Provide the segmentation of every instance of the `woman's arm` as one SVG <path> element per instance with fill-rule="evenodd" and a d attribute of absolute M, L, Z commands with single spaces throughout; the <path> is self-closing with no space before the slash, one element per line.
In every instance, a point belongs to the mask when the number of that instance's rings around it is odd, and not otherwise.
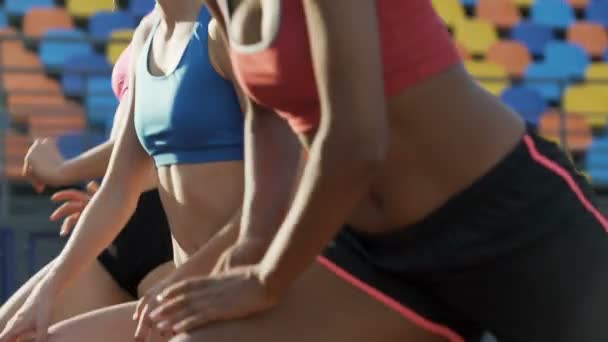
<path fill-rule="evenodd" d="M 311 45 L 316 80 L 321 103 L 321 122 L 310 151 L 305 169 L 293 203 L 285 219 L 260 266 L 260 276 L 271 294 L 280 294 L 315 258 L 344 224 L 351 213 L 369 190 L 373 176 L 383 161 L 387 144 L 387 131 L 385 113 L 385 102 L 378 27 L 375 1 L 361 0 L 303 0 Z"/>
<path fill-rule="evenodd" d="M 130 91 L 126 100 L 129 108 L 129 113 L 124 127 L 118 138 L 110 160 L 108 172 L 105 180 L 98 191 L 82 214 L 74 232 L 49 273 L 54 281 L 54 291 L 60 291 L 96 257 L 118 234 L 135 210 L 139 196 L 145 185 L 146 179 L 145 175 L 151 166 L 151 158 L 145 153 L 136 136 L 133 121 L 133 117 L 135 86 L 135 74 L 131 71 L 130 84 Z M 132 42 L 135 56 L 135 51 L 140 51 L 144 40 L 138 29 L 134 35 Z"/>

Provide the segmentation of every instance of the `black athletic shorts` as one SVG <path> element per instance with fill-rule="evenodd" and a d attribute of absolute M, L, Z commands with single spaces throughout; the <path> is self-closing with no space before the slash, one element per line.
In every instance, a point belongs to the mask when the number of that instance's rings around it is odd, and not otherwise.
<path fill-rule="evenodd" d="M 155 268 L 173 259 L 172 242 L 169 226 L 159 195 L 158 191 L 154 190 L 142 194 L 139 200 L 136 211 L 114 242 L 98 257 L 99 261 L 120 286 L 135 298 L 138 297 L 138 287 L 141 281 Z"/>
<path fill-rule="evenodd" d="M 366 234 L 346 226 L 318 260 L 336 274 L 398 312 L 421 327 L 446 337 L 450 341 L 479 341 L 482 331 L 491 331 L 500 342 L 608 342 L 608 222 L 598 210 L 586 179 L 578 173 L 560 148 L 528 131 L 516 148 L 488 173 L 417 224 L 385 234 L 375 235 Z"/>

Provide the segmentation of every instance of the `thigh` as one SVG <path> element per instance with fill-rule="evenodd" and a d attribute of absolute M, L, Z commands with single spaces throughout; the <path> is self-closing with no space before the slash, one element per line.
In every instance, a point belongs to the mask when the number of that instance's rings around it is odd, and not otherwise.
<path fill-rule="evenodd" d="M 83 314 L 61 322 L 53 326 L 49 330 L 49 337 L 48 342 L 105 342 L 109 341 L 116 342 L 132 342 L 136 325 L 132 318 L 133 313 L 135 309 L 136 301 L 105 308 Z M 157 335 L 153 335 L 147 342 L 163 342 L 167 340 Z"/>
<path fill-rule="evenodd" d="M 175 269 L 175 264 L 172 260 L 157 267 L 148 273 L 148 275 L 139 283 L 138 290 L 138 294 L 141 298 L 147 291 L 159 282 L 171 274 Z"/>
<path fill-rule="evenodd" d="M 245 319 L 216 323 L 194 332 L 177 336 L 172 342 L 196 341 L 217 342 L 256 342 L 279 341 L 302 342 L 358 342 L 401 342 L 406 341 L 437 342 L 445 340 L 422 329 L 401 315 L 340 278 L 317 262 L 299 279 L 280 304 L 271 311 Z"/>
<path fill-rule="evenodd" d="M 59 304 L 53 314 L 53 322 L 59 322 L 83 313 L 105 307 L 132 301 L 135 299 L 119 286 L 102 265 L 96 260 L 91 266 L 76 279 L 71 286 L 65 289 L 58 300 Z"/>

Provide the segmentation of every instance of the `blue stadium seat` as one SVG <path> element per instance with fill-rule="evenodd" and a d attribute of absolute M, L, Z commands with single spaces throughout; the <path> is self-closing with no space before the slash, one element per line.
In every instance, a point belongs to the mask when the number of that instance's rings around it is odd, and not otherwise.
<path fill-rule="evenodd" d="M 131 0 L 129 3 L 129 10 L 132 14 L 138 18 L 140 18 L 151 12 L 154 7 L 156 1 L 152 0 Z"/>
<path fill-rule="evenodd" d="M 461 4 L 465 6 L 473 6 L 477 4 L 478 0 L 460 0 Z"/>
<path fill-rule="evenodd" d="M 118 103 L 118 101 L 113 94 L 108 95 L 100 94 L 98 95 L 88 95 L 86 98 L 86 104 L 87 118 L 89 123 L 93 125 L 104 126 L 107 130 L 108 118 L 114 116 Z"/>
<path fill-rule="evenodd" d="M 59 137 L 57 141 L 58 146 L 59 150 L 64 158 L 69 159 L 73 158 L 85 151 L 89 149 L 102 143 L 105 139 L 104 135 L 99 134 L 95 134 L 87 132 L 73 132 L 75 133 L 66 134 Z"/>
<path fill-rule="evenodd" d="M 5 0 L 4 4 L 6 12 L 11 16 L 23 16 L 27 11 L 33 7 L 37 6 L 44 7 L 51 7 L 55 6 L 54 0 Z"/>
<path fill-rule="evenodd" d="M 549 26 L 528 22 L 521 22 L 512 29 L 511 34 L 512 39 L 522 42 L 532 54 L 537 56 L 542 54 L 546 45 L 553 39 L 553 34 L 552 30 Z"/>
<path fill-rule="evenodd" d="M 596 136 L 588 150 L 586 156 L 586 168 L 589 175 L 590 175 L 594 185 L 604 186 L 608 186 L 608 137 L 597 138 Z"/>
<path fill-rule="evenodd" d="M 524 75 L 524 79 L 526 87 L 536 90 L 546 101 L 558 101 L 561 97 L 561 95 L 567 83 L 568 77 L 567 73 L 554 65 L 550 65 L 546 63 L 534 63 L 529 66 Z"/>
<path fill-rule="evenodd" d="M 7 15 L 5 10 L 1 9 L 0 10 L 0 28 L 4 28 L 8 27 L 8 20 Z"/>
<path fill-rule="evenodd" d="M 544 53 L 545 57 L 545 63 L 561 69 L 565 73 L 567 77 L 577 79 L 582 79 L 590 62 L 590 58 L 584 49 L 581 47 L 572 43 L 555 41 L 546 45 Z"/>
<path fill-rule="evenodd" d="M 92 96 L 90 95 L 99 96 L 113 96 L 111 78 L 109 75 L 102 75 L 98 76 L 93 76 L 88 78 L 86 82 L 86 87 L 87 95 Z"/>
<path fill-rule="evenodd" d="M 16 286 L 15 279 L 15 265 L 16 261 L 15 248 L 15 240 L 14 233 L 11 229 L 2 228 L 0 231 L 0 302 L 4 302 L 13 292 Z"/>
<path fill-rule="evenodd" d="M 136 27 L 136 21 L 134 16 L 128 12 L 118 11 L 116 12 L 98 12 L 89 19 L 89 32 L 92 38 L 96 40 L 106 41 L 110 38 L 112 31 L 124 29 L 130 29 Z"/>
<path fill-rule="evenodd" d="M 87 41 L 87 37 L 82 31 L 69 29 L 53 29 L 45 32 L 40 44 L 40 57 L 42 62 L 47 68 L 54 69 L 61 69 L 66 65 L 66 61 L 74 56 L 92 54 L 93 50 L 91 44 Z"/>
<path fill-rule="evenodd" d="M 608 28 L 608 1 L 603 1 L 594 0 L 587 6 L 586 11 L 586 17 L 587 21 L 595 22 L 603 25 Z"/>
<path fill-rule="evenodd" d="M 98 54 L 89 54 L 85 55 L 79 55 L 71 58 L 66 62 L 64 71 L 61 78 L 62 85 L 64 92 L 67 96 L 81 96 L 85 95 L 86 81 L 89 77 L 103 75 L 108 75 L 111 71 L 111 66 L 108 62 L 105 56 Z"/>
<path fill-rule="evenodd" d="M 565 29 L 576 21 L 574 10 L 565 0 L 538 0 L 531 6 L 531 20 L 536 23 L 546 25 L 555 28 Z"/>
<path fill-rule="evenodd" d="M 548 105 L 544 99 L 536 90 L 523 86 L 516 86 L 506 89 L 501 95 L 501 100 L 508 105 L 526 121 L 535 125 L 538 125 L 540 118 L 547 109 Z"/>

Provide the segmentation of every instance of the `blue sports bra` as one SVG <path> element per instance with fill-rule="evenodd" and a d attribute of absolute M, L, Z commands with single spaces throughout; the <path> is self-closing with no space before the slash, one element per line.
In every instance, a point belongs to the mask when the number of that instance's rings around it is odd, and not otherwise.
<path fill-rule="evenodd" d="M 211 17 L 207 9 L 203 6 L 191 38 L 175 71 L 165 76 L 155 76 L 150 73 L 148 64 L 152 40 L 159 24 L 152 30 L 137 61 L 135 95 L 134 123 L 137 135 L 143 147 L 154 159 L 157 167 L 175 164 L 187 164 L 239 160 L 243 160 L 243 117 L 235 91 L 231 83 L 220 76 L 213 68 L 208 53 L 208 27 Z"/>

